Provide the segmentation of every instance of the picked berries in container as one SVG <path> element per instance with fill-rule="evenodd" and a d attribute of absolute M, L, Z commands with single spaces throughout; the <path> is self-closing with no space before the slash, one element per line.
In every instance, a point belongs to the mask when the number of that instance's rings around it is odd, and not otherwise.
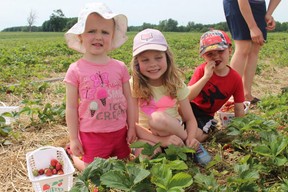
<path fill-rule="evenodd" d="M 42 192 L 63 191 L 68 191 L 72 188 L 73 184 L 73 174 L 75 170 L 71 162 L 64 149 L 60 147 L 44 146 L 26 154 L 27 168 L 29 180 L 32 182 L 32 185 L 35 192 Z"/>
<path fill-rule="evenodd" d="M 234 109 L 234 103 L 232 102 L 231 104 L 223 105 L 220 110 L 217 111 L 217 115 L 218 114 L 221 121 L 221 123 L 223 127 L 227 127 L 228 125 L 235 116 Z M 244 113 L 247 114 L 249 110 L 250 103 L 249 101 L 245 101 L 243 102 L 244 108 Z"/>

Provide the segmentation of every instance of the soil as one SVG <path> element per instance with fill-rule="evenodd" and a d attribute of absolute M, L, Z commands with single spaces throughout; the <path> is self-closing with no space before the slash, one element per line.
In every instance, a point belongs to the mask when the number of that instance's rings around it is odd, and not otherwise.
<path fill-rule="evenodd" d="M 1 144 L 0 153 L 1 158 L 0 165 L 1 168 L 0 173 L 0 191 L 19 191 L 23 192 L 28 191 L 33 191 L 31 182 L 29 180 L 27 172 L 26 158 L 25 155 L 29 152 L 46 145 L 61 147 L 65 147 L 68 142 L 68 133 L 64 123 L 61 125 L 48 125 L 40 129 L 36 127 L 22 128 L 20 127 L 25 127 L 25 123 L 20 124 L 17 120 L 18 125 L 15 131 L 18 135 L 18 139 L 12 140 L 10 144 L 5 145 Z M 270 94 L 279 94 L 282 87 L 288 87 L 287 81 L 288 67 L 279 67 L 271 65 L 262 70 L 260 75 L 255 76 L 253 88 L 254 95 L 261 99 L 263 97 Z M 13 103 L 17 98 L 14 96 L 10 96 L 9 100 Z M 60 82 L 51 82 L 56 86 L 61 86 Z M 51 103 L 56 100 L 50 95 Z M 251 109 L 252 112 L 258 109 Z M 75 172 L 75 175 L 79 172 Z"/>

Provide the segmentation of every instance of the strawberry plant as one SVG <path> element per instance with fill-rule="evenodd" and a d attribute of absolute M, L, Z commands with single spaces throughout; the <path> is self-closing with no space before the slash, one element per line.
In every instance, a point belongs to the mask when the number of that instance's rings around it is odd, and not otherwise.
<path fill-rule="evenodd" d="M 25 106 L 20 112 L 20 114 L 25 113 L 29 115 L 30 115 L 31 124 L 36 125 L 37 125 L 36 117 L 34 116 L 37 116 L 40 123 L 38 124 L 48 123 L 59 120 L 62 122 L 65 116 L 65 104 L 53 106 L 49 103 L 44 104 L 44 107 L 41 99 L 38 99 L 33 101 L 31 100 L 23 100 L 23 104 L 25 104 Z"/>
<path fill-rule="evenodd" d="M 84 191 L 89 191 L 91 184 L 98 187 L 98 191 L 105 191 L 110 189 L 114 189 L 124 191 L 133 191 L 138 192 L 151 191 L 167 192 L 182 191 L 193 183 L 192 175 L 182 171 L 189 169 L 185 162 L 176 157 L 179 155 L 172 155 L 171 151 L 175 151 L 175 146 L 172 145 L 167 148 L 174 160 L 170 160 L 169 157 L 162 153 L 157 155 L 151 159 L 148 159 L 141 155 L 132 161 L 126 163 L 121 160 L 113 158 L 105 159 L 97 158 L 84 170 L 82 174 L 78 176 L 76 182 L 71 191 L 79 191 L 80 189 Z M 140 146 L 144 147 L 144 153 L 156 146 L 143 145 L 136 142 L 134 145 L 138 147 Z M 183 152 L 187 149 L 183 148 Z"/>
<path fill-rule="evenodd" d="M 283 92 L 283 93 L 276 96 L 267 96 L 263 101 L 259 103 L 259 107 L 262 112 L 263 112 L 265 117 L 269 117 L 278 122 L 279 122 L 279 124 L 283 126 L 288 125 L 288 112 L 287 114 L 288 108 L 288 92 Z"/>

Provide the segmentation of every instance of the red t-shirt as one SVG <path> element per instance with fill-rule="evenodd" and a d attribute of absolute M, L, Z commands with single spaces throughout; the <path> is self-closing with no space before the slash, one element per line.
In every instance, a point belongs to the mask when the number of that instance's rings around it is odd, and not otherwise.
<path fill-rule="evenodd" d="M 218 111 L 229 99 L 232 95 L 234 98 L 234 102 L 239 103 L 244 102 L 245 98 L 244 97 L 244 93 L 242 79 L 240 75 L 234 70 L 228 66 L 230 69 L 229 73 L 225 76 L 219 76 L 214 73 L 212 76 L 203 88 L 197 97 L 190 101 L 196 104 L 198 108 L 205 112 L 209 115 L 214 116 L 214 113 Z M 206 62 L 196 68 L 192 77 L 188 85 L 192 85 L 198 81 L 204 75 L 204 71 Z"/>

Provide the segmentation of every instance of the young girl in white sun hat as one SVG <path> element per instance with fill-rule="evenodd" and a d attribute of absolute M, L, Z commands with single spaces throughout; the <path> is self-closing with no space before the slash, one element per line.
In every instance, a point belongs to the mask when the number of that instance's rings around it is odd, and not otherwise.
<path fill-rule="evenodd" d="M 132 104 L 132 100 L 129 83 L 130 76 L 126 65 L 122 62 L 112 58 L 107 55 L 110 51 L 119 47 L 127 40 L 126 32 L 127 30 L 127 19 L 125 15 L 113 13 L 104 3 L 91 3 L 85 5 L 79 14 L 78 21 L 65 35 L 66 40 L 69 47 L 83 54 L 82 58 L 71 64 L 66 74 L 64 81 L 66 84 L 66 121 L 69 132 L 70 148 L 76 169 L 82 170 L 97 157 L 106 158 L 115 156 L 120 159 L 128 158 L 130 153 L 129 143 L 136 141 L 134 110 Z M 82 161 L 78 158 L 82 155 Z"/>

